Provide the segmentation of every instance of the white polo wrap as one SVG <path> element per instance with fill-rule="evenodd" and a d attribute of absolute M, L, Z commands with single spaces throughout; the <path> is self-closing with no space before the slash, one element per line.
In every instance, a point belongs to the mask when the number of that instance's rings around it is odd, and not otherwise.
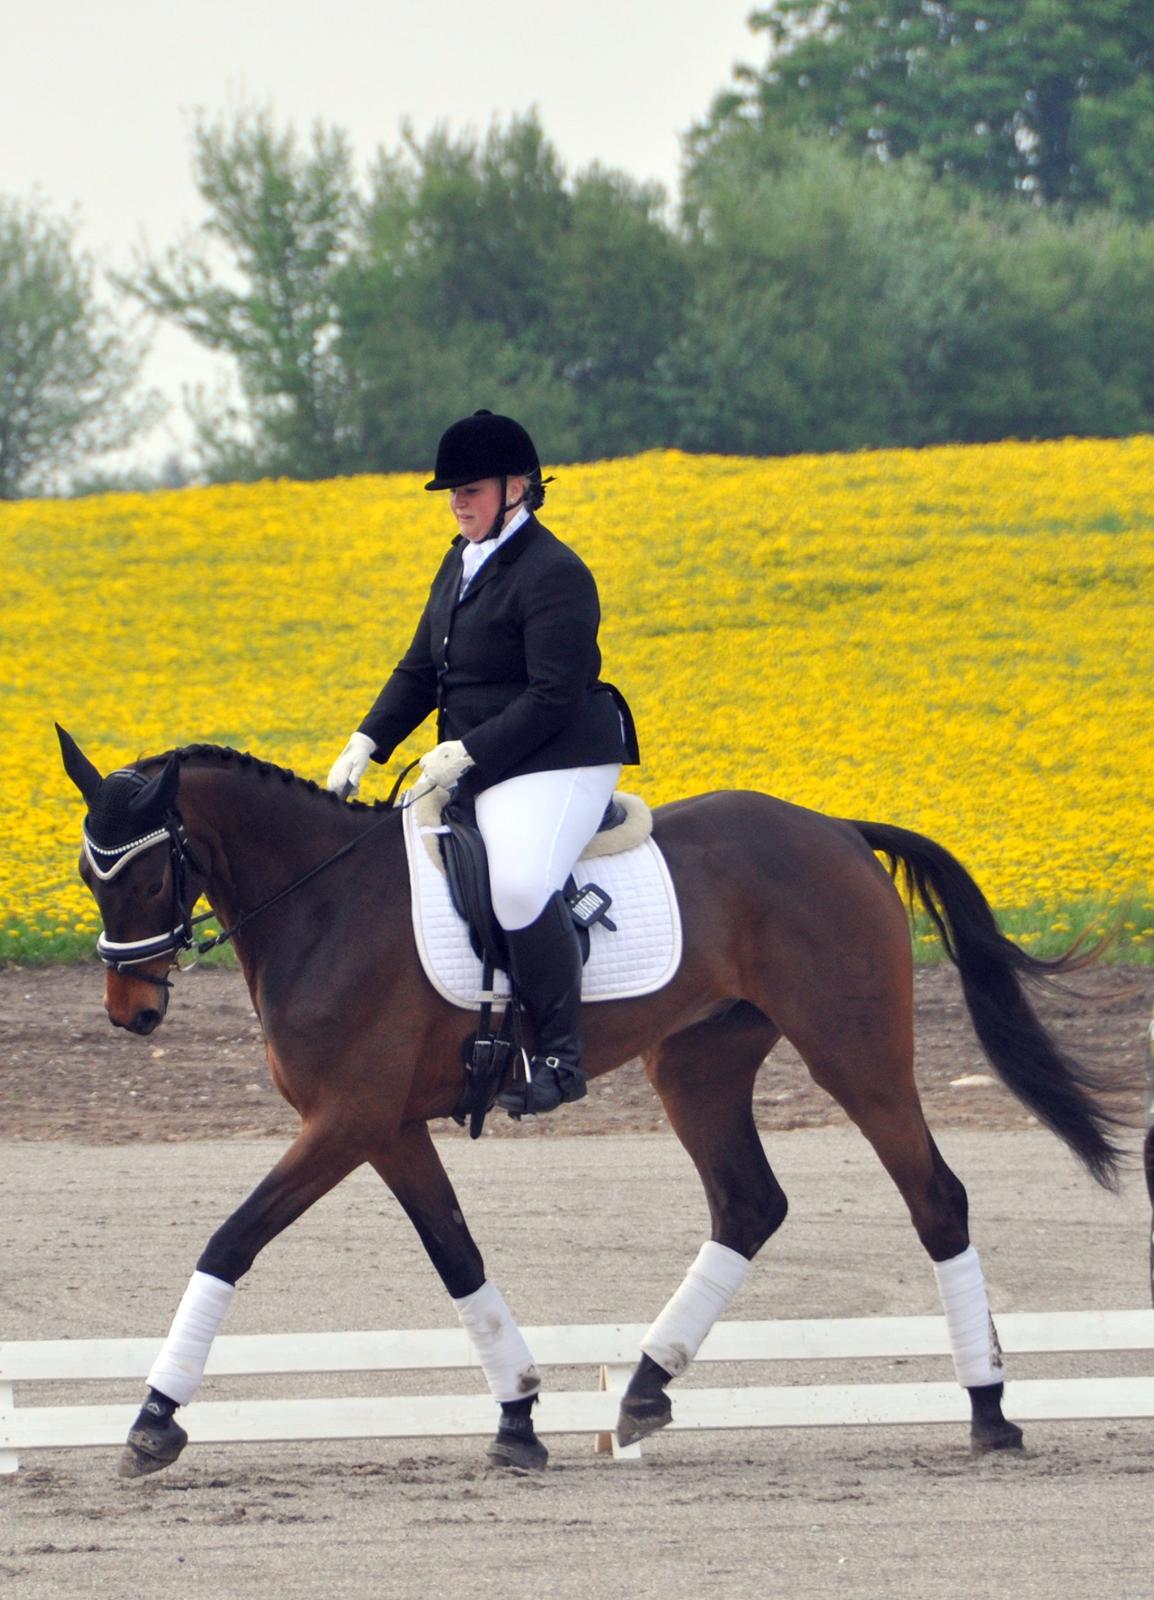
<path fill-rule="evenodd" d="M 724 1312 L 744 1282 L 750 1263 L 743 1255 L 709 1240 L 701 1248 L 682 1284 L 659 1315 L 642 1341 L 641 1350 L 675 1378 L 687 1369 L 717 1318 Z"/>
<path fill-rule="evenodd" d="M 147 1383 L 180 1405 L 187 1405 L 200 1386 L 209 1351 L 235 1293 L 235 1287 L 211 1275 L 195 1271 L 178 1308 L 168 1335 L 148 1375 Z"/>
<path fill-rule="evenodd" d="M 536 1394 L 540 1387 L 540 1376 L 521 1332 L 500 1291 L 495 1284 L 487 1280 L 476 1292 L 452 1301 L 463 1326 L 470 1336 L 492 1395 L 499 1402 L 520 1400 Z"/>
<path fill-rule="evenodd" d="M 989 1307 L 986 1285 L 977 1251 L 972 1245 L 957 1257 L 933 1265 L 946 1320 L 955 1369 L 959 1383 L 966 1387 L 986 1386 L 1002 1382 L 1005 1376 L 1002 1354 Z"/>

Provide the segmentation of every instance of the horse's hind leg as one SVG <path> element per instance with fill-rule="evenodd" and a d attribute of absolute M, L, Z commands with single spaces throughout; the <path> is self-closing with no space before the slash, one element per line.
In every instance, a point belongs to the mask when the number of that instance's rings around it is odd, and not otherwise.
<path fill-rule="evenodd" d="M 956 1374 L 971 1399 L 971 1446 L 976 1453 L 1021 1447 L 1022 1431 L 1002 1416 L 1004 1370 L 980 1262 L 970 1241 L 966 1189 L 942 1158 L 925 1122 L 914 1081 L 912 1028 L 907 1019 L 909 1007 L 896 1007 L 864 1029 L 859 1015 L 847 1043 L 838 1036 L 836 1006 L 824 1010 L 821 1038 L 807 1039 L 804 1027 L 790 1035 L 817 1082 L 837 1099 L 873 1147 L 905 1200 L 916 1232 L 932 1263 L 946 1318 Z"/>
<path fill-rule="evenodd" d="M 148 1376 L 149 1394 L 128 1436 L 119 1469 L 121 1477 L 137 1478 L 172 1464 L 187 1443 L 186 1431 L 175 1421 L 174 1411 L 190 1402 L 201 1383 L 210 1348 L 232 1300 L 237 1281 L 246 1272 L 261 1249 L 362 1162 L 364 1154 L 346 1128 L 306 1126 L 265 1179 L 214 1234 L 200 1258 L 165 1341 Z"/>
<path fill-rule="evenodd" d="M 371 1160 L 413 1224 L 477 1352 L 489 1389 L 501 1407 L 497 1433 L 488 1448 L 488 1459 L 496 1466 L 520 1469 L 541 1469 L 547 1464 L 548 1450 L 536 1436 L 531 1414 L 541 1385 L 539 1375 L 523 1336 L 497 1285 L 486 1278 L 482 1257 L 467 1228 L 454 1191 L 425 1123 L 406 1123 Z"/>
<path fill-rule="evenodd" d="M 711 1234 L 681 1285 L 642 1340 L 642 1357 L 622 1400 L 617 1429 L 619 1444 L 626 1445 L 651 1434 L 671 1421 L 672 1409 L 665 1387 L 688 1368 L 707 1333 L 740 1288 L 752 1257 L 784 1221 L 788 1203 L 767 1162 L 752 1114 L 752 1092 L 757 1070 L 779 1035 L 774 1025 L 755 1007 L 741 1002 L 719 1018 L 693 1027 L 664 1041 L 646 1059 L 646 1068 L 674 1129 L 695 1164 L 705 1189 L 711 1217 Z"/>

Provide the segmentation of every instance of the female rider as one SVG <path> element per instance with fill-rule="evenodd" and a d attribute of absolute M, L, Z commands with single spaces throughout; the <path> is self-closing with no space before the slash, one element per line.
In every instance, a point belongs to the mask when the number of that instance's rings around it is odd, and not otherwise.
<path fill-rule="evenodd" d="M 507 935 L 510 973 L 534 1030 L 531 1080 L 502 1094 L 500 1103 L 516 1114 L 543 1113 L 586 1094 L 579 1030 L 581 960 L 577 934 L 561 889 L 600 823 L 623 765 L 640 760 L 632 719 L 621 693 L 599 679 L 599 603 L 595 580 L 581 559 L 533 515 L 546 496 L 537 452 L 527 431 L 511 418 L 481 410 L 451 425 L 440 439 L 430 491 L 447 490 L 459 531 L 440 567 L 412 642 L 329 773 L 328 788 L 354 793 L 371 759 L 381 762 L 436 708 L 438 744 L 420 759 L 427 780 L 471 796 L 488 857 L 494 914 Z"/>

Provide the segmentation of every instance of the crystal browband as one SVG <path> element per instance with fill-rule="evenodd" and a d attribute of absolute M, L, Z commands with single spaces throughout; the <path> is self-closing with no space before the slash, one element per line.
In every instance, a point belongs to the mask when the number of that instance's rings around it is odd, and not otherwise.
<path fill-rule="evenodd" d="M 167 829 L 157 830 L 121 845 L 113 847 L 101 847 L 93 841 L 85 828 L 83 832 L 84 852 L 91 868 L 98 878 L 103 881 L 111 880 L 131 859 L 160 843 L 169 841 L 170 836 Z M 113 858 L 110 866 L 102 866 L 97 856 Z"/>

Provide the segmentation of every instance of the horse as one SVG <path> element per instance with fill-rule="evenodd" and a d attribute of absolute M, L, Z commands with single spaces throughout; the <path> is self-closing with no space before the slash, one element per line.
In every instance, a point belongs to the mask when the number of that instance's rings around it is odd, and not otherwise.
<path fill-rule="evenodd" d="M 914 1076 L 911 908 L 925 908 L 958 972 L 977 1038 L 1005 1085 L 1109 1188 L 1121 1155 L 1108 1086 L 1064 1052 L 1034 1012 L 1024 985 L 1083 965 L 1085 951 L 1037 959 L 1004 936 L 978 883 L 940 843 L 896 825 L 839 819 L 754 791 L 715 791 L 655 808 L 654 833 L 681 902 L 684 947 L 676 974 L 655 993 L 583 1006 L 584 1061 L 591 1079 L 639 1056 L 674 1131 L 695 1164 L 708 1201 L 711 1235 L 646 1337 L 619 1409 L 618 1439 L 630 1444 L 671 1421 L 670 1383 L 684 1372 L 760 1250 L 785 1222 L 788 1199 L 769 1165 L 751 1108 L 755 1075 L 782 1036 L 869 1141 L 901 1195 L 939 1285 L 957 1378 L 970 1396 L 969 1445 L 974 1453 L 1021 1448 L 1022 1430 L 1003 1415 L 1004 1368 L 969 1227 L 967 1190 L 940 1154 L 923 1115 Z M 271 1078 L 301 1119 L 297 1136 L 264 1180 L 208 1240 L 148 1381 L 148 1395 L 130 1432 L 118 1471 L 133 1478 L 171 1465 L 188 1439 L 174 1412 L 191 1400 L 236 1284 L 275 1237 L 358 1166 L 371 1164 L 406 1212 L 474 1344 L 499 1413 L 487 1458 L 501 1467 L 542 1468 L 549 1454 L 531 1419 L 540 1381 L 523 1338 L 470 1233 L 428 1127 L 453 1112 L 462 1088 L 462 1043 L 472 1016 L 440 996 L 426 978 L 414 943 L 400 805 L 345 800 L 272 763 L 216 745 L 187 745 L 103 775 L 59 727 L 63 765 L 88 806 L 80 871 L 102 914 L 106 1012 L 113 1025 L 146 1037 L 163 1023 L 179 954 L 193 946 L 192 911 L 202 894 L 233 941 L 264 1036 Z"/>

